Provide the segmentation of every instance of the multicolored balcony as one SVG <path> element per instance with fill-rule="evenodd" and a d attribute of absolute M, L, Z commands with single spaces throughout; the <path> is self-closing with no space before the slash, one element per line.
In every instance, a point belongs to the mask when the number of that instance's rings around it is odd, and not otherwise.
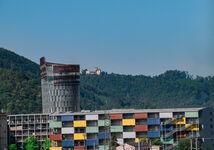
<path fill-rule="evenodd" d="M 56 121 L 58 122 L 50 122 L 49 124 L 49 128 L 62 128 L 62 122 L 60 121 Z"/>
<path fill-rule="evenodd" d="M 86 127 L 86 133 L 98 133 L 99 131 L 98 132 L 99 128 L 97 127 Z"/>
<path fill-rule="evenodd" d="M 174 144 L 174 139 L 172 138 L 161 138 L 161 142 L 164 144 Z"/>
<path fill-rule="evenodd" d="M 62 147 L 50 147 L 50 150 L 62 150 Z"/>
<path fill-rule="evenodd" d="M 173 124 L 186 124 L 186 118 L 184 117 L 182 118 L 173 118 L 172 123 Z"/>
<path fill-rule="evenodd" d="M 86 121 L 84 120 L 82 121 L 73 121 L 73 126 L 76 127 L 86 127 Z"/>
<path fill-rule="evenodd" d="M 199 125 L 195 124 L 193 125 L 187 124 L 185 125 L 186 127 L 186 131 L 199 131 Z"/>
<path fill-rule="evenodd" d="M 86 140 L 87 138 L 87 134 L 83 133 L 75 133 L 74 136 L 74 140 Z"/>
<path fill-rule="evenodd" d="M 135 126 L 135 119 L 123 119 L 122 121 L 122 125 L 125 126 Z"/>

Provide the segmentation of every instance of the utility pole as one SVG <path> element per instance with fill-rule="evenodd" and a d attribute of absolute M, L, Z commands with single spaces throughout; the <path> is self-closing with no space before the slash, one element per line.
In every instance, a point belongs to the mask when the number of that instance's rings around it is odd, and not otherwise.
<path fill-rule="evenodd" d="M 106 150 L 106 145 L 107 145 L 109 145 L 109 143 L 107 144 L 107 140 L 106 138 L 107 136 L 107 132 L 110 138 L 111 137 L 110 132 L 109 125 L 110 127 L 110 123 L 108 109 L 107 99 L 106 102 L 104 113 L 104 150 Z"/>
<path fill-rule="evenodd" d="M 192 137 L 190 140 L 190 150 L 193 150 L 192 143 Z"/>
<path fill-rule="evenodd" d="M 97 150 L 95 148 L 95 143 L 94 141 L 93 150 Z"/>
<path fill-rule="evenodd" d="M 197 138 L 196 136 L 195 142 L 196 146 L 196 150 L 198 150 L 197 139 Z"/>
<path fill-rule="evenodd" d="M 84 150 L 85 150 L 86 145 L 85 140 L 85 136 L 87 135 L 83 134 L 84 138 Z"/>

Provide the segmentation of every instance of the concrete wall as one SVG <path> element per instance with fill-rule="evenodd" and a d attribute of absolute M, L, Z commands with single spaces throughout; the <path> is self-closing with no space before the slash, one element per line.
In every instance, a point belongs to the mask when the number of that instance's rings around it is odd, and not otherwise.
<path fill-rule="evenodd" d="M 200 131 L 200 137 L 203 139 L 199 140 L 202 142 L 202 145 L 211 149 L 214 149 L 214 138 L 213 140 L 214 136 L 214 109 L 212 108 L 206 108 L 199 112 L 199 118 L 200 116 L 199 121 L 201 130 Z"/>
<path fill-rule="evenodd" d="M 8 139 L 7 124 L 7 115 L 5 114 L 0 114 L 0 150 L 7 150 L 8 144 Z"/>

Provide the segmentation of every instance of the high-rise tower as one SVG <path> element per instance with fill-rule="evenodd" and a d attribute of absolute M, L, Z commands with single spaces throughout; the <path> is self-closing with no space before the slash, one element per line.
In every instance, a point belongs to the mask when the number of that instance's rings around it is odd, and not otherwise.
<path fill-rule="evenodd" d="M 70 111 L 75 112 L 80 111 L 80 65 L 60 64 L 46 62 L 44 57 L 43 56 L 40 60 L 41 79 L 42 93 L 42 103 L 43 113 L 65 112 Z"/>

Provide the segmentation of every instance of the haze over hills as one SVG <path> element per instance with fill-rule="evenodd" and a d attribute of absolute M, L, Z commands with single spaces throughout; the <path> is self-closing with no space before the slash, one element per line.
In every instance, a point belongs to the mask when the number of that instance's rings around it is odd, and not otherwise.
<path fill-rule="evenodd" d="M 82 74 L 81 77 L 80 92 L 81 98 L 81 108 L 93 110 L 101 109 L 122 108 L 158 108 L 181 107 L 191 107 L 214 106 L 214 77 L 199 77 L 193 78 L 186 72 L 175 70 L 171 71 L 167 71 L 160 75 L 152 77 L 140 75 L 135 76 L 129 75 L 109 74 L 102 72 L 100 76 L 96 75 L 90 75 Z M 41 89 L 39 71 L 39 65 L 25 58 L 3 48 L 0 48 L 0 109 L 4 109 L 8 114 L 23 113 L 38 113 L 42 111 L 41 98 Z"/>

